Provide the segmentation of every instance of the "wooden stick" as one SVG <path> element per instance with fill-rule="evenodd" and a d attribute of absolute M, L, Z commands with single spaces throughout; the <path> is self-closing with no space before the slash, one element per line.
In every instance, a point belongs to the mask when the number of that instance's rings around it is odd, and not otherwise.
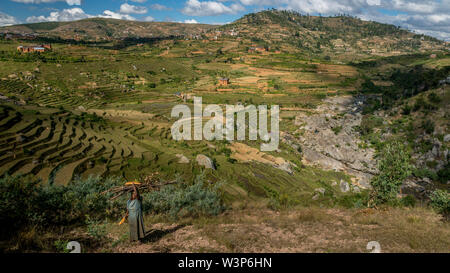
<path fill-rule="evenodd" d="M 159 183 L 157 184 L 152 181 L 148 182 L 138 185 L 136 185 L 136 189 L 137 187 L 139 191 L 145 192 L 148 192 L 160 190 L 160 188 L 167 185 L 174 184 L 176 183 L 176 180 L 172 181 L 168 181 L 163 183 Z M 111 193 L 111 194 L 115 195 L 109 199 L 114 200 L 125 194 L 133 191 L 133 187 L 131 186 L 118 186 L 100 193 L 103 194 Z"/>

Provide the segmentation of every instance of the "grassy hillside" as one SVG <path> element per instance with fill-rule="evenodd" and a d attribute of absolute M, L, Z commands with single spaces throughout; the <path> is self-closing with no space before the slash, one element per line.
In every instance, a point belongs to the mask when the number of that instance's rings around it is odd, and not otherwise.
<path fill-rule="evenodd" d="M 331 57 L 339 56 L 347 60 L 358 59 L 367 56 L 385 56 L 432 50 L 448 50 L 448 44 L 428 36 L 418 35 L 392 25 L 369 21 L 365 21 L 349 16 L 324 17 L 304 15 L 291 11 L 270 10 L 249 14 L 230 24 L 222 26 L 221 30 L 228 31 L 233 30 L 243 37 L 260 46 L 271 46 L 271 48 L 297 51 L 305 53 Z"/>

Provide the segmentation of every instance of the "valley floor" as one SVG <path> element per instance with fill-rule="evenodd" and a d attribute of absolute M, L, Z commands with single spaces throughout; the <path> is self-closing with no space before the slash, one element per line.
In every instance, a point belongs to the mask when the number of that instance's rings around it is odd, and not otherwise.
<path fill-rule="evenodd" d="M 115 224 L 108 226 L 108 243 L 92 251 L 102 252 L 144 253 L 161 252 L 248 252 L 252 253 L 265 252 L 318 252 L 322 253 L 349 252 L 361 253 L 370 251 L 365 248 L 370 241 L 380 242 L 381 252 L 450 252 L 450 223 L 442 221 L 442 217 L 427 209 L 418 208 L 410 209 L 399 209 L 389 208 L 377 210 L 367 209 L 358 210 L 314 208 L 302 208 L 278 212 L 262 208 L 256 209 L 232 210 L 220 216 L 211 218 L 204 218 L 177 223 L 165 222 L 154 216 L 146 216 L 147 238 L 143 243 L 129 243 L 127 238 L 127 225 L 119 226 Z"/>

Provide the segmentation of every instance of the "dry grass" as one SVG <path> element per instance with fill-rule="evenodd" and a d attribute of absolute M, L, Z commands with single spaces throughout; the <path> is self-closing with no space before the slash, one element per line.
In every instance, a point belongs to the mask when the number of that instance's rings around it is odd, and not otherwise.
<path fill-rule="evenodd" d="M 164 235 L 144 244 L 130 244 L 126 242 L 115 248 L 111 248 L 107 251 L 120 252 L 248 252 L 254 253 L 265 252 L 367 252 L 366 247 L 369 241 L 378 241 L 381 245 L 382 252 L 450 252 L 450 223 L 443 222 L 440 216 L 429 210 L 420 208 L 410 209 L 364 210 L 327 209 L 314 207 L 308 208 L 301 208 L 278 212 L 259 207 L 230 211 L 218 217 L 212 218 L 204 218 L 184 221 L 183 225 L 171 222 L 153 224 L 151 228 L 161 231 Z"/>

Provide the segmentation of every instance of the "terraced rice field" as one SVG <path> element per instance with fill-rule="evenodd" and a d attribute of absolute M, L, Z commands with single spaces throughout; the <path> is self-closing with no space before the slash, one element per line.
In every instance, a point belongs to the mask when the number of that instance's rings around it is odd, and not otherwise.
<path fill-rule="evenodd" d="M 139 126 L 116 127 L 103 121 L 91 121 L 72 114 L 54 109 L 49 113 L 41 113 L 38 108 L 34 110 L 25 110 L 5 105 L 0 105 L 0 176 L 21 174 L 26 175 L 31 174 L 40 178 L 43 182 L 65 184 L 76 176 L 84 177 L 92 175 L 122 174 L 123 170 L 128 164 L 128 159 L 141 159 L 152 158 L 152 153 L 132 140 L 134 136 L 138 136 L 143 127 Z"/>

